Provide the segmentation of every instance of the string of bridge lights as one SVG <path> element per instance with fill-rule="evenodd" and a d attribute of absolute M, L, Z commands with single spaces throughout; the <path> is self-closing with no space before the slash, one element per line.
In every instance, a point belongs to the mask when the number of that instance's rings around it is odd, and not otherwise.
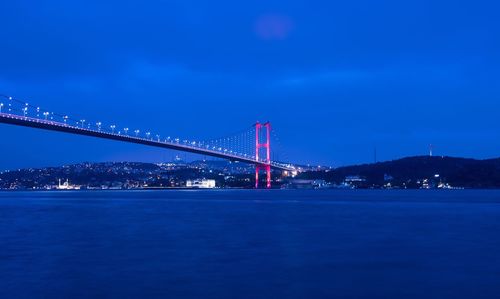
<path fill-rule="evenodd" d="M 67 115 L 56 113 L 28 103 L 13 97 L 0 94 L 0 114 L 16 116 L 21 116 L 26 119 L 30 119 L 40 121 L 61 125 L 78 129 L 133 138 L 170 144 L 181 145 L 188 148 L 193 148 L 206 150 L 236 157 L 255 160 L 255 139 L 255 130 L 254 126 L 248 128 L 233 135 L 206 141 L 191 141 L 186 139 L 182 140 L 177 137 L 173 138 L 169 136 L 162 138 L 160 134 L 155 134 L 148 130 L 144 131 L 137 129 L 132 130 L 128 127 L 121 128 L 114 124 L 105 125 L 100 121 L 93 122 L 89 121 L 84 118 L 73 118 Z M 277 162 L 272 162 L 270 164 L 283 165 Z M 258 162 L 268 162 L 262 159 Z"/>

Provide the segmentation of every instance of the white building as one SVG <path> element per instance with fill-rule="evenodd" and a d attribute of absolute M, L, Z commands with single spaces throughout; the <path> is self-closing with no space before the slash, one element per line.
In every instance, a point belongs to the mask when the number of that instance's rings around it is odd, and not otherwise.
<path fill-rule="evenodd" d="M 61 179 L 59 179 L 59 183 L 56 187 L 57 190 L 78 190 L 82 187 L 77 185 L 72 185 L 70 184 L 68 178 L 62 185 L 61 183 Z"/>
<path fill-rule="evenodd" d="M 187 180 L 186 183 L 186 187 L 191 188 L 209 188 L 207 189 L 215 188 L 216 185 L 215 180 L 211 180 L 205 179 L 200 180 L 196 179 L 198 180 Z"/>

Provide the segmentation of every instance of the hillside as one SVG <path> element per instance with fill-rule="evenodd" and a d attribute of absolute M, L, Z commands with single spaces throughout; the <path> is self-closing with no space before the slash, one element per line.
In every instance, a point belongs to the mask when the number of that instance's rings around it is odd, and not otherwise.
<path fill-rule="evenodd" d="M 343 183 L 347 178 L 356 176 L 363 180 L 362 187 L 379 187 L 385 185 L 390 182 L 392 186 L 396 186 L 414 188 L 425 179 L 436 181 L 445 182 L 452 186 L 470 188 L 500 188 L 500 158 L 483 160 L 448 157 L 417 156 L 404 158 L 398 160 L 369 164 L 342 167 L 332 170 L 317 172 L 309 172 L 301 174 L 299 178 L 310 179 L 323 179 L 329 182 L 339 184 Z"/>

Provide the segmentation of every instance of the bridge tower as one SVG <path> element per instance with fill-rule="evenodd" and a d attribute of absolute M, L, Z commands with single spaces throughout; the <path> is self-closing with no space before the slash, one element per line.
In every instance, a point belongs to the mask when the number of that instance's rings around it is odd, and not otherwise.
<path fill-rule="evenodd" d="M 255 186 L 256 190 L 259 186 L 259 173 L 262 169 L 266 171 L 266 188 L 271 188 L 271 168 L 270 161 L 271 163 L 270 146 L 270 137 L 271 125 L 269 121 L 263 124 L 257 122 L 255 126 L 256 128 L 256 153 L 255 158 L 258 163 L 264 163 L 267 165 L 256 164 L 256 173 L 255 177 L 256 181 Z M 260 161 L 260 152 L 263 147 L 266 151 L 266 157 L 264 161 Z M 266 133 L 266 142 L 261 144 L 261 131 L 264 129 Z"/>

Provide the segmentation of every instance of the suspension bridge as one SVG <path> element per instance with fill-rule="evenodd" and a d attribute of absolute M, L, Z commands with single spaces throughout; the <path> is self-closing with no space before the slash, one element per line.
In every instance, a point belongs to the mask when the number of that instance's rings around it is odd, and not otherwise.
<path fill-rule="evenodd" d="M 71 117 L 67 115 L 53 112 L 9 96 L 0 95 L 0 123 L 67 133 L 113 140 L 175 150 L 241 162 L 255 165 L 255 187 L 259 189 L 259 176 L 262 171 L 266 173 L 265 180 L 266 188 L 271 188 L 271 170 L 276 170 L 293 173 L 300 169 L 289 163 L 280 162 L 272 159 L 271 142 L 271 122 L 262 123 L 258 122 L 249 128 L 233 135 L 206 141 L 195 141 L 171 137 L 163 137 L 159 134 L 155 134 L 150 131 L 131 130 L 127 127 L 120 127 L 112 123 L 108 124 L 98 121 L 89 121 L 85 119 Z"/>

